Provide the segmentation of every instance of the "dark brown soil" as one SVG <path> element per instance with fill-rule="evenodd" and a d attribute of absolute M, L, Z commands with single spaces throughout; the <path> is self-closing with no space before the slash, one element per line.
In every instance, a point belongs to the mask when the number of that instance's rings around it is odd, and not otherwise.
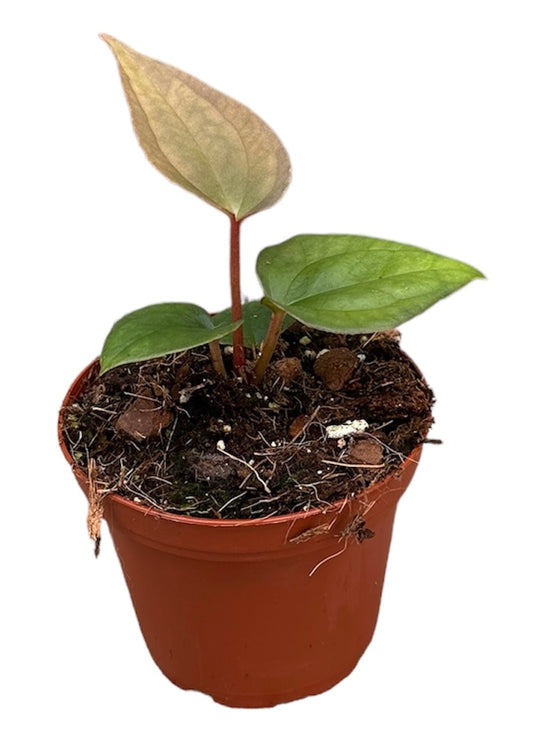
<path fill-rule="evenodd" d="M 99 377 L 96 366 L 82 394 L 64 415 L 66 441 L 75 460 L 85 470 L 92 459 L 98 484 L 136 501 L 177 513 L 213 518 L 254 518 L 307 510 L 355 494 L 397 468 L 416 445 L 424 441 L 431 424 L 432 391 L 399 346 L 397 333 L 345 337 L 318 332 L 294 324 L 284 335 L 274 359 L 260 388 L 233 376 L 223 380 L 212 367 L 207 346 L 148 362 L 119 367 Z M 359 433 L 333 436 L 327 427 L 347 425 L 366 429 Z M 231 366 L 229 355 L 224 355 L 228 372 Z"/>

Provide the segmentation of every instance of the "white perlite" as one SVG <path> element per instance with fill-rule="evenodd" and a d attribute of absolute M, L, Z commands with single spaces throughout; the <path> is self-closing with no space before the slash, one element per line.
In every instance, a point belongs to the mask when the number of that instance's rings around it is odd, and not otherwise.
<path fill-rule="evenodd" d="M 359 420 L 354 420 L 348 421 L 343 424 L 326 426 L 327 437 L 333 439 L 337 439 L 355 434 L 363 433 L 368 429 L 369 425 L 364 419 Z"/>

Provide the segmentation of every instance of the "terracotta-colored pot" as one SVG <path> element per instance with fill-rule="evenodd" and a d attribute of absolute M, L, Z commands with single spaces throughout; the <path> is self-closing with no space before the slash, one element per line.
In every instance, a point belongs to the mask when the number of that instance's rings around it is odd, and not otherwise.
<path fill-rule="evenodd" d="M 365 491 L 361 497 L 336 504 L 330 509 L 255 520 L 220 520 L 183 517 L 152 509 L 115 495 L 106 496 L 104 511 L 145 640 L 155 662 L 166 676 L 180 688 L 201 690 L 223 704 L 240 707 L 265 707 L 319 693 L 334 685 L 352 671 L 372 638 L 377 619 L 396 506 L 416 468 L 421 450 L 418 446 L 397 472 Z M 62 437 L 62 416 L 59 423 L 60 445 L 83 490 L 88 494 L 87 476 L 74 464 Z M 76 379 L 62 405 L 70 404 L 82 389 L 91 366 Z M 353 529 L 359 516 L 376 535 L 361 542 Z"/>

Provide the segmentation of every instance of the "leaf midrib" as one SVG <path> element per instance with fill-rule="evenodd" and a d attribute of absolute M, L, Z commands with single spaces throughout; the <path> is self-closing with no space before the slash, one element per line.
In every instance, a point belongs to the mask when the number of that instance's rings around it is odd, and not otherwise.
<path fill-rule="evenodd" d="M 423 269 L 411 270 L 407 272 L 382 276 L 364 280 L 340 287 L 320 290 L 315 292 L 311 295 L 290 301 L 290 304 L 302 303 L 324 294 L 336 294 L 346 290 L 350 290 L 359 286 L 363 287 L 396 279 L 428 272 L 435 268 L 430 266 Z M 286 291 L 286 295 L 296 279 L 304 270 L 302 270 L 299 274 L 294 277 Z M 440 268 L 439 271 L 445 272 L 446 268 Z"/>
<path fill-rule="evenodd" d="M 148 83 L 165 105 L 171 112 L 183 125 L 194 142 L 201 155 L 212 173 L 215 180 L 224 199 L 228 200 L 226 192 L 218 174 L 211 164 L 208 157 L 187 123 L 178 113 L 168 101 L 160 90 L 151 80 L 143 69 L 143 74 Z M 136 93 L 137 99 L 162 155 L 166 158 L 174 170 L 188 182 L 190 186 L 199 192 L 200 196 L 205 196 L 204 192 L 198 189 L 196 185 L 192 183 L 188 176 L 176 168 L 174 164 L 170 161 L 158 142 L 156 133 L 151 123 L 142 101 Z M 208 100 L 202 97 L 209 105 L 211 109 L 215 109 L 218 114 L 224 119 L 228 121 L 226 117 Z M 240 133 L 230 124 L 237 133 L 244 149 L 248 164 L 248 157 Z M 182 79 L 179 80 L 194 94 L 198 94 Z M 126 71 L 130 85 L 133 90 L 132 77 Z"/>
<path fill-rule="evenodd" d="M 386 305 L 375 305 L 361 306 L 354 309 L 337 309 L 320 307 L 320 313 L 325 313 L 329 312 L 334 313 L 343 313 L 343 314 L 373 311 L 377 312 L 386 310 L 396 303 L 401 302 L 405 303 L 409 301 L 418 301 L 425 295 L 408 295 L 404 296 L 395 296 L 394 301 Z M 301 304 L 305 300 L 299 300 L 286 305 L 288 307 L 296 307 Z"/>

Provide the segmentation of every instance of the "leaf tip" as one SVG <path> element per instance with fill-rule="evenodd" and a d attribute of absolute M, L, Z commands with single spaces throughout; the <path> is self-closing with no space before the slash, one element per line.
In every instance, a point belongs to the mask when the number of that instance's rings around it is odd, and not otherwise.
<path fill-rule="evenodd" d="M 469 281 L 472 281 L 476 279 L 480 279 L 484 280 L 488 278 L 478 269 L 470 265 L 464 265 L 468 267 L 468 272 L 470 276 Z"/>
<path fill-rule="evenodd" d="M 117 51 L 125 46 L 116 38 L 108 34 L 104 33 L 99 33 L 98 37 L 106 43 L 118 59 Z"/>

